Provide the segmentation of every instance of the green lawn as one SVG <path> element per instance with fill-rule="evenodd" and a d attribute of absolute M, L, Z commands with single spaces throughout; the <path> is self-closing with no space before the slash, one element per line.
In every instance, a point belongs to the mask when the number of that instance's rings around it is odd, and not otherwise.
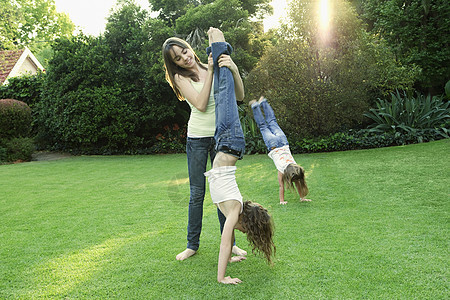
<path fill-rule="evenodd" d="M 205 200 L 201 247 L 197 255 L 183 262 L 176 261 L 174 256 L 185 248 L 188 203 L 189 193 L 185 155 L 125 156 L 79 156 L 55 161 L 33 162 L 0 166 L 0 299 L 290 299 L 448 299 L 450 172 L 450 139 L 430 143 L 360 151 L 295 155 L 296 159 L 307 171 L 311 203 L 300 203 L 294 194 L 286 193 L 287 206 L 279 206 L 275 166 L 267 155 L 246 156 L 238 165 L 237 180 L 244 198 L 261 203 L 272 213 L 276 225 L 275 240 L 277 251 L 275 266 L 269 267 L 260 256 L 249 255 L 246 261 L 228 266 L 227 274 L 242 279 L 243 283 L 237 286 L 220 285 L 216 281 L 217 262 L 220 238 L 216 210 L 208 195 Z M 237 245 L 249 250 L 244 234 L 237 233 Z"/>

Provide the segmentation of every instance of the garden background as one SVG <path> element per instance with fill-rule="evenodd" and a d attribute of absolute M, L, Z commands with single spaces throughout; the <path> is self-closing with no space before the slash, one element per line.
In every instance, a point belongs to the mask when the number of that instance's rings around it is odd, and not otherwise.
<path fill-rule="evenodd" d="M 120 299 L 167 298 L 245 298 L 446 299 L 448 295 L 449 127 L 450 71 L 450 2 L 443 0 L 352 0 L 329 0 L 329 18 L 321 21 L 319 1 L 291 0 L 288 19 L 278 28 L 264 33 L 261 20 L 271 11 L 268 0 L 148 0 L 157 17 L 128 0 L 119 0 L 108 18 L 105 33 L 94 37 L 76 31 L 67 15 L 55 13 L 53 0 L 0 0 L 0 50 L 20 49 L 27 45 L 45 66 L 45 74 L 13 78 L 0 91 L 0 298 L 15 299 L 58 298 Z M 187 103 L 178 101 L 164 77 L 161 47 L 166 38 L 176 35 L 189 41 L 202 60 L 206 62 L 206 30 L 211 26 L 220 28 L 235 50 L 232 56 L 239 68 L 246 87 L 246 98 L 239 108 L 247 146 L 246 158 L 238 163 L 238 181 L 244 197 L 266 205 L 274 217 L 276 228 L 277 260 L 273 268 L 265 265 L 263 260 L 250 254 L 246 261 L 229 267 L 230 274 L 245 281 L 237 287 L 221 286 L 215 280 L 219 239 L 215 209 L 207 195 L 201 252 L 181 264 L 173 258 L 184 246 L 189 191 L 185 156 L 186 124 L 190 113 Z M 265 153 L 263 142 L 246 103 L 263 93 L 268 97 L 287 136 L 296 160 L 305 167 L 312 203 L 300 203 L 289 193 L 287 206 L 279 206 L 273 164 Z M 62 160 L 25 162 L 41 151 L 65 153 Z M 245 239 L 238 235 L 238 243 L 245 248 Z"/>
<path fill-rule="evenodd" d="M 179 36 L 190 42 L 202 60 L 206 61 L 206 30 L 211 26 L 220 28 L 234 48 L 233 59 L 240 69 L 246 88 L 246 98 L 240 107 L 247 143 L 247 153 L 264 153 L 261 138 L 246 104 L 250 100 L 263 94 L 271 101 L 281 126 L 287 135 L 294 153 L 356 149 L 397 145 L 447 138 L 449 125 L 448 96 L 444 96 L 445 86 L 450 90 L 450 2 L 444 0 L 424 1 L 397 1 L 293 0 L 288 6 L 289 18 L 278 28 L 264 32 L 261 20 L 272 11 L 268 0 L 216 0 L 193 1 L 149 0 L 153 11 L 143 10 L 131 0 L 120 0 L 109 16 L 104 34 L 94 37 L 76 31 L 67 15 L 55 12 L 53 0 L 2 0 L 0 28 L 3 37 L 0 41 L 0 49 L 13 49 L 28 46 L 44 64 L 46 72 L 37 76 L 14 78 L 0 88 L 0 99 L 15 99 L 26 103 L 31 109 L 0 100 L 0 161 L 29 160 L 34 150 L 62 151 L 77 154 L 144 154 L 184 152 L 186 125 L 189 114 L 188 103 L 178 100 L 165 80 L 161 49 L 162 44 L 168 37 Z M 324 18 L 322 3 L 328 3 L 328 18 Z"/>

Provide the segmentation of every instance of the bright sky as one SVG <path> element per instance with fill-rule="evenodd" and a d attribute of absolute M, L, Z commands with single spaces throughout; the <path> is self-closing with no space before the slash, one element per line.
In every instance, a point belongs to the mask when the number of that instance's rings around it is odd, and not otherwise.
<path fill-rule="evenodd" d="M 84 33 L 96 36 L 103 32 L 105 28 L 106 19 L 110 12 L 110 9 L 116 4 L 117 0 L 55 0 L 56 7 L 58 11 L 67 13 L 76 26 L 80 27 Z M 267 18 L 264 22 L 264 27 L 266 31 L 270 28 L 278 27 L 278 20 L 284 15 L 287 0 L 272 0 L 272 5 L 274 9 L 274 15 Z M 148 0 L 135 0 L 137 4 L 146 9 L 150 6 Z"/>
<path fill-rule="evenodd" d="M 286 9 L 287 9 L 288 0 L 272 0 L 271 4 L 274 10 L 274 12 L 272 16 L 266 17 L 263 22 L 264 26 L 264 30 L 266 31 L 271 28 L 275 28 L 279 25 L 280 18 L 286 18 L 287 13 Z"/>

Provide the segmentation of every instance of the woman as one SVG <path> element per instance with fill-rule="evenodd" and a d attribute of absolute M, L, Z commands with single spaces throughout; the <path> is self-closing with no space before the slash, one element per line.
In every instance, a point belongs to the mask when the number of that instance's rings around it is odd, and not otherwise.
<path fill-rule="evenodd" d="M 162 48 L 166 78 L 179 100 L 187 100 L 191 110 L 188 126 L 186 152 L 187 152 L 190 192 L 187 242 L 187 248 L 176 256 L 176 260 L 184 260 L 195 254 L 199 247 L 199 240 L 202 226 L 203 204 L 205 193 L 205 178 L 204 174 L 209 156 L 212 165 L 216 153 L 214 136 L 215 130 L 215 105 L 212 86 L 213 82 L 213 64 L 212 55 L 209 56 L 207 65 L 202 63 L 189 44 L 185 40 L 173 37 L 166 40 Z M 232 72 L 235 84 L 236 99 L 243 100 L 244 96 L 244 87 L 237 67 L 228 55 L 223 55 L 218 64 L 229 68 Z M 247 255 L 245 251 L 233 245 L 233 253 L 237 255 Z M 221 233 L 225 222 L 224 215 L 218 210 Z"/>

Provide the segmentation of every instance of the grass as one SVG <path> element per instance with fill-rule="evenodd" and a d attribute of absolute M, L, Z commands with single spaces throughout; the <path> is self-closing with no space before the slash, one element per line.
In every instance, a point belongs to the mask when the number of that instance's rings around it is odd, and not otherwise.
<path fill-rule="evenodd" d="M 286 194 L 287 206 L 279 206 L 276 172 L 272 162 L 266 155 L 247 156 L 238 163 L 237 180 L 244 198 L 259 202 L 269 209 L 275 219 L 277 255 L 274 267 L 269 267 L 259 256 L 249 255 L 246 261 L 228 266 L 227 274 L 242 279 L 243 283 L 237 286 L 220 285 L 216 281 L 217 260 L 220 239 L 216 211 L 208 195 L 205 200 L 201 246 L 198 254 L 182 263 L 173 259 L 185 246 L 189 191 L 185 155 L 139 156 L 81 156 L 56 161 L 34 162 L 0 166 L 0 299 L 304 299 L 448 299 L 449 257 L 448 253 L 450 164 L 450 139 L 431 143 L 358 151 L 296 155 L 296 159 L 307 171 L 311 203 L 299 203 L 293 193 Z M 237 245 L 249 250 L 245 236 L 237 232 Z"/>

